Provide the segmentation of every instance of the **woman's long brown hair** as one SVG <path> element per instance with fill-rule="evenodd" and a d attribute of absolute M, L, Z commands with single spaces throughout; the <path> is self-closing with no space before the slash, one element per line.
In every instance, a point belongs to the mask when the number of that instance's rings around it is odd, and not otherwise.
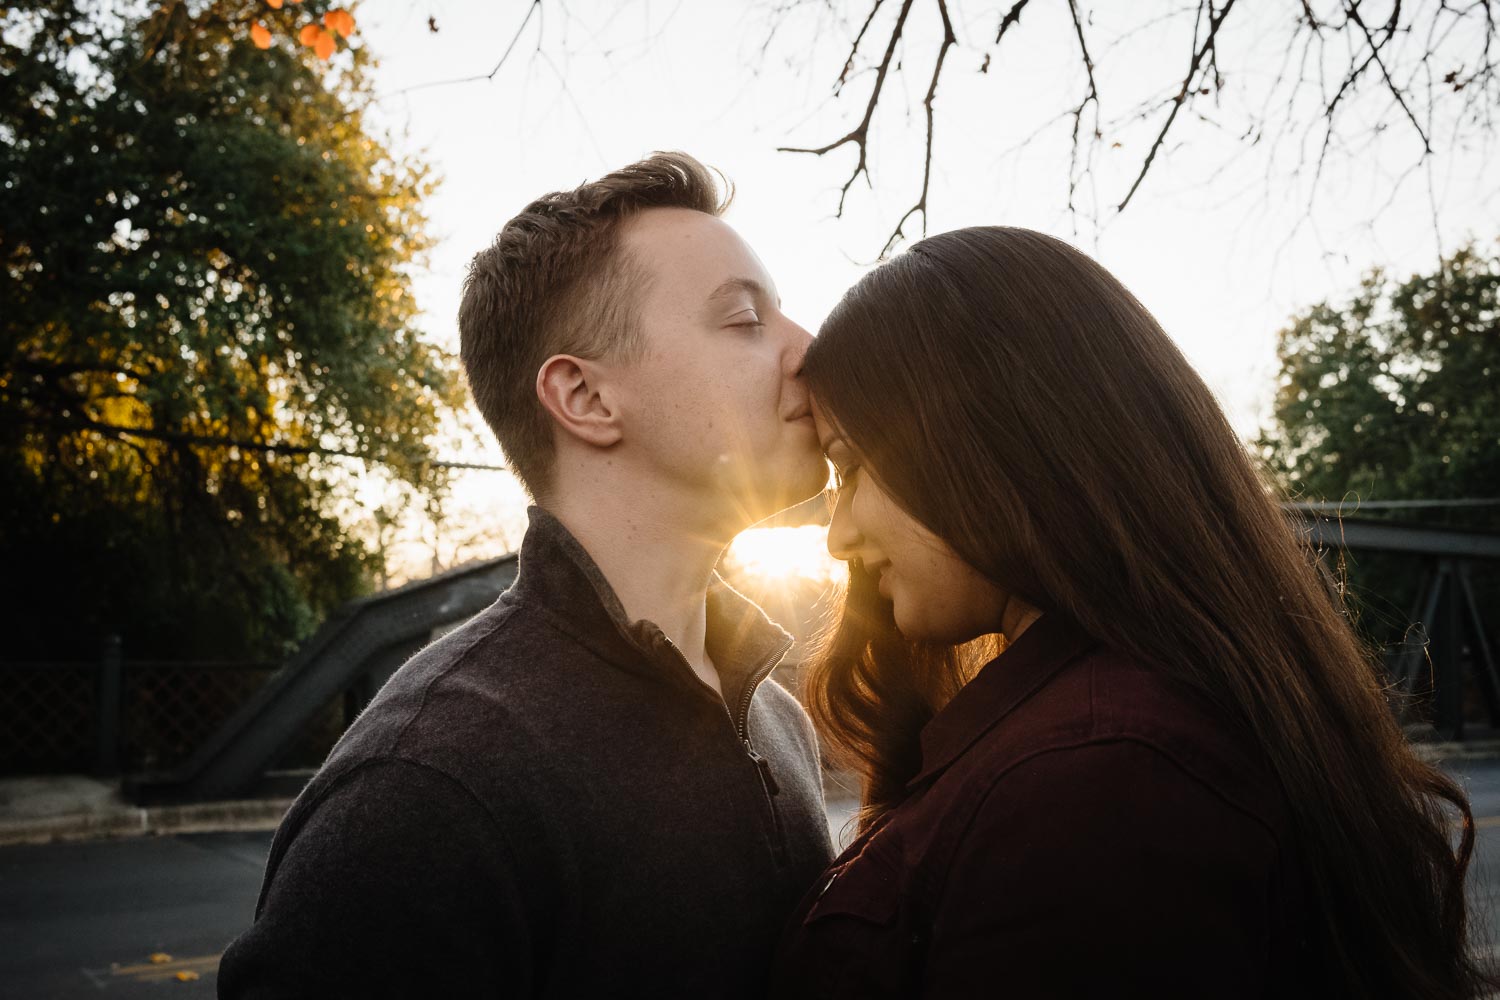
<path fill-rule="evenodd" d="M 1471 997 L 1490 984 L 1468 947 L 1464 878 L 1475 840 L 1467 799 L 1453 781 L 1413 754 L 1388 707 L 1376 665 L 1204 383 L 1145 308 L 1101 266 L 1063 242 L 1027 230 L 983 227 L 932 236 L 866 275 L 836 306 L 807 355 L 803 373 L 824 412 L 897 503 L 995 583 L 1042 609 L 1063 612 L 1101 642 L 1189 685 L 1207 697 L 1260 747 L 1291 805 L 1314 910 L 1310 915 L 1330 997 Z M 919 766 L 918 731 L 968 678 L 964 650 L 905 641 L 896 631 L 889 606 L 856 565 L 836 624 L 808 677 L 809 706 L 829 748 L 863 776 L 863 828 L 896 805 Z"/>

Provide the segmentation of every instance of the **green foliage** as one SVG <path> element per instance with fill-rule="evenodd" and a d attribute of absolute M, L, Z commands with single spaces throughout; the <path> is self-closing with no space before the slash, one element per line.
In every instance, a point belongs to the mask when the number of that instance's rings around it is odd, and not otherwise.
<path fill-rule="evenodd" d="M 1435 272 L 1397 281 L 1380 272 L 1371 273 L 1347 302 L 1318 304 L 1295 318 L 1279 337 L 1280 375 L 1272 425 L 1261 437 L 1261 448 L 1295 497 L 1308 500 L 1345 501 L 1354 517 L 1382 516 L 1380 512 L 1354 511 L 1358 500 L 1500 498 L 1500 246 L 1489 252 L 1470 245 L 1444 261 Z M 1369 611 L 1365 625 L 1381 639 L 1399 635 L 1417 592 L 1419 571 L 1410 558 L 1364 556 L 1350 567 L 1350 587 Z M 1399 519 L 1461 528 L 1500 529 L 1500 506 L 1402 511 Z"/>
<path fill-rule="evenodd" d="M 263 3 L 166 4 L 152 10 L 53 0 L 8 6 L 0 18 L 0 195 L 0 258 L 7 274 L 0 309 L 0 495 L 7 518 L 0 549 L 10 568 L 0 600 L 29 627 L 22 646 L 33 656 L 89 655 L 105 630 L 122 631 L 131 655 L 279 656 L 333 606 L 368 587 L 374 557 L 338 523 L 361 463 L 328 452 L 362 456 L 435 500 L 446 485 L 426 442 L 459 390 L 453 358 L 417 337 L 407 271 L 427 248 L 419 199 L 432 186 L 423 167 L 394 157 L 363 125 L 365 54 L 354 46 L 326 66 L 289 37 L 263 52 L 244 39 Z"/>

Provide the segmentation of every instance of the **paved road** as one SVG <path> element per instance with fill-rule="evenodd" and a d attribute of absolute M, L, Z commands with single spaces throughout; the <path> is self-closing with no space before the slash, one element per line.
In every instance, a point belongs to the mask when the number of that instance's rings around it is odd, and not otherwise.
<path fill-rule="evenodd" d="M 189 835 L 0 849 L 0 996 L 17 1000 L 43 1000 L 92 996 L 102 991 L 113 997 L 214 997 L 218 955 L 250 918 L 270 841 L 269 832 Z M 171 956 L 171 962 L 151 963 L 152 954 Z"/>
<path fill-rule="evenodd" d="M 218 955 L 249 921 L 270 839 L 269 832 L 191 835 L 0 849 L 0 998 L 11 1000 L 65 1000 L 106 994 L 109 998 L 213 998 Z M 1480 820 L 1472 889 L 1485 940 L 1500 939 L 1500 760 L 1456 763 L 1449 768 L 1464 782 Z M 838 832 L 848 817 L 848 803 L 831 808 L 830 826 Z M 152 963 L 152 954 L 170 959 Z"/>
<path fill-rule="evenodd" d="M 1459 780 L 1469 795 L 1472 812 L 1476 818 L 1476 848 L 1469 875 L 1469 891 L 1471 902 L 1471 918 L 1474 922 L 1478 938 L 1492 942 L 1490 951 L 1491 957 L 1500 958 L 1500 760 L 1452 761 L 1444 768 Z"/>

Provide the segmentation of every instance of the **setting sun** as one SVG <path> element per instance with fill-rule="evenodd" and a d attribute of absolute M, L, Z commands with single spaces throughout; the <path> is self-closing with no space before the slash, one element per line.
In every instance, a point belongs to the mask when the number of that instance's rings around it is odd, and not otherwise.
<path fill-rule="evenodd" d="M 831 557 L 826 550 L 826 527 L 819 525 L 805 525 L 796 527 L 757 528 L 746 530 L 736 537 L 725 556 L 726 568 L 733 573 L 768 581 L 777 580 L 805 579 L 823 582 L 836 582 L 844 577 L 843 564 Z"/>

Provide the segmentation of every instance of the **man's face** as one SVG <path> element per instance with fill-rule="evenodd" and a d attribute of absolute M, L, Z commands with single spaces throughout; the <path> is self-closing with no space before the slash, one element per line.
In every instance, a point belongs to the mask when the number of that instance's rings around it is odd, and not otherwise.
<path fill-rule="evenodd" d="M 622 234 L 622 247 L 650 278 L 636 291 L 638 321 L 647 346 L 642 359 L 613 373 L 625 423 L 625 443 L 633 459 L 644 462 L 666 491 L 695 498 L 722 511 L 725 518 L 748 524 L 816 494 L 823 486 L 827 475 L 810 410 L 808 392 L 797 375 L 811 336 L 781 312 L 776 288 L 761 261 L 731 227 L 714 217 L 687 209 L 649 209 L 629 221 Z"/>

